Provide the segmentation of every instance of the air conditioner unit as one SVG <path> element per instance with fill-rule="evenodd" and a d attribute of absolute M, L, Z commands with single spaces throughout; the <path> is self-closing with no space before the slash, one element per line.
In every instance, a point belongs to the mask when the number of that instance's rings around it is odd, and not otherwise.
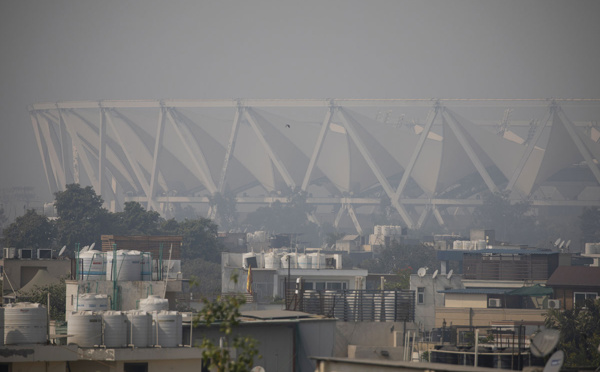
<path fill-rule="evenodd" d="M 35 258 L 34 255 L 34 250 L 32 249 L 19 249 L 19 258 L 24 259 L 31 259 Z"/>
<path fill-rule="evenodd" d="M 37 258 L 40 259 L 51 259 L 52 257 L 52 249 L 38 249 L 38 253 Z"/>
<path fill-rule="evenodd" d="M 491 308 L 498 308 L 502 306 L 502 302 L 501 299 L 490 298 L 489 300 L 488 298 L 488 307 Z"/>
<path fill-rule="evenodd" d="M 548 299 L 547 306 L 550 309 L 560 309 L 560 300 L 556 299 Z"/>
<path fill-rule="evenodd" d="M 7 247 L 3 248 L 3 258 L 6 259 L 13 259 L 17 258 L 17 249 L 13 247 Z"/>

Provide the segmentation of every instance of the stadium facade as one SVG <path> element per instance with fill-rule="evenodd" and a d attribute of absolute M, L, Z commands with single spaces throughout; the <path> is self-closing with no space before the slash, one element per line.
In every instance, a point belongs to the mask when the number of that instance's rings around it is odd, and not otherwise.
<path fill-rule="evenodd" d="M 475 206 L 482 204 L 482 192 L 507 192 L 513 201 L 529 201 L 533 207 L 580 208 L 584 206 L 600 206 L 600 130 L 600 99 L 485 100 L 469 99 L 311 99 L 236 99 L 230 100 L 194 100 L 82 101 L 32 104 L 29 110 L 50 192 L 62 191 L 69 182 L 92 186 L 112 210 L 119 211 L 125 201 L 137 201 L 169 218 L 177 207 L 191 205 L 212 218 L 216 211 L 210 205 L 211 196 L 217 193 L 235 195 L 238 211 L 242 212 L 278 201 L 286 204 L 293 193 L 306 192 L 308 203 L 315 206 L 311 219 L 316 222 L 346 223 L 361 232 L 370 214 L 387 204 L 407 228 L 418 228 L 431 221 L 443 226 L 470 215 Z"/>

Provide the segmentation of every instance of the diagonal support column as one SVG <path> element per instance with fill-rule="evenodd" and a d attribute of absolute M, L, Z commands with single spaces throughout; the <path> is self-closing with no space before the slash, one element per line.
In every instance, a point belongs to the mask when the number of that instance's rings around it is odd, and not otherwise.
<path fill-rule="evenodd" d="M 209 192 L 213 194 L 216 192 L 217 188 L 212 179 L 209 172 L 209 168 L 206 162 L 204 155 L 195 142 L 194 150 L 186 138 L 192 138 L 191 134 L 185 135 L 182 132 L 181 128 L 178 123 L 174 118 L 171 109 L 167 109 L 166 113 L 169 120 L 180 139 L 180 140 L 189 156 L 197 171 L 200 179 Z"/>
<path fill-rule="evenodd" d="M 450 128 L 453 132 L 457 138 L 462 147 L 466 151 L 467 155 L 481 176 L 488 187 L 490 191 L 494 193 L 498 191 L 497 187 L 489 175 L 487 171 L 479 159 L 476 155 L 475 152 L 460 128 L 459 129 L 458 121 L 448 110 L 444 110 L 442 115 L 448 119 L 447 122 Z"/>
<path fill-rule="evenodd" d="M 388 182 L 383 173 L 358 135 L 343 109 L 340 109 L 341 117 L 343 123 L 349 135 L 356 145 L 363 157 L 383 188 L 387 195 L 390 199 L 392 204 L 396 209 L 406 224 L 408 228 L 413 228 L 413 224 L 412 220 L 403 206 L 399 203 L 397 199 L 394 199 L 394 192 Z"/>
<path fill-rule="evenodd" d="M 311 157 L 309 163 L 303 182 L 301 188 L 302 191 L 306 191 L 313 170 L 317 160 L 320 154 L 331 120 L 332 116 L 334 112 L 334 107 L 330 106 L 324 119 Z"/>
<path fill-rule="evenodd" d="M 433 205 L 432 207 L 432 211 L 437 221 L 440 226 L 444 226 L 445 224 L 445 223 L 436 205 Z"/>
<path fill-rule="evenodd" d="M 264 137 L 260 128 L 257 124 L 252 115 L 250 114 L 249 109 L 244 111 L 244 116 L 251 126 L 264 149 L 280 174 L 283 178 L 287 185 L 291 190 L 295 189 L 295 183 L 293 179 L 290 175 L 282 161 L 276 155 Z"/>
<path fill-rule="evenodd" d="M 416 228 L 418 229 L 422 228 L 431 211 L 431 206 L 430 204 L 423 206 L 423 210 L 417 222 Z"/>
<path fill-rule="evenodd" d="M 565 128 L 585 161 L 590 170 L 596 179 L 599 184 L 600 182 L 600 171 L 595 163 L 593 158 L 589 151 L 577 133 L 573 124 L 565 114 L 560 106 L 557 106 L 557 112 L 559 117 L 561 118 Z"/>
<path fill-rule="evenodd" d="M 165 117 L 164 113 L 166 109 L 162 105 L 159 112 L 157 129 L 154 148 L 151 174 L 150 183 L 150 193 L 148 197 L 147 209 L 150 209 L 152 203 L 154 203 L 155 192 L 155 188 L 158 170 L 158 161 L 159 155 L 162 149 L 162 145 L 164 134 L 164 129 Z"/>
<path fill-rule="evenodd" d="M 431 129 L 440 108 L 436 102 L 436 106 L 429 111 L 428 116 L 426 120 L 426 124 L 420 136 L 416 146 L 412 154 L 407 167 L 404 172 L 395 194 L 394 196 L 394 200 L 398 200 L 403 192 L 405 187 L 408 180 L 411 175 L 422 149 Z"/>
<path fill-rule="evenodd" d="M 360 225 L 353 208 L 352 204 L 347 204 L 347 206 L 348 212 L 359 235 L 363 235 L 363 231 Z"/>
<path fill-rule="evenodd" d="M 542 134 L 545 127 L 551 122 L 553 117 L 555 114 L 555 109 L 553 105 L 551 105 L 544 120 L 541 125 L 538 125 L 534 134 L 533 138 L 528 142 L 527 147 L 517 166 L 513 172 L 509 181 L 506 187 L 506 190 L 512 191 L 524 168 L 536 145 Z"/>
<path fill-rule="evenodd" d="M 218 187 L 218 192 L 223 193 L 226 181 L 226 176 L 229 162 L 235 149 L 235 145 L 241 116 L 245 109 L 245 108 L 239 105 L 236 110 L 235 114 L 228 144 L 221 172 L 220 179 Z"/>
<path fill-rule="evenodd" d="M 54 191 L 58 191 L 57 185 L 51 182 L 50 173 L 51 169 L 48 169 L 48 165 L 46 162 L 46 156 L 42 142 L 40 132 L 40 127 L 38 119 L 38 115 L 36 111 L 31 111 L 30 116 L 32 123 L 37 144 L 39 149 L 46 178 L 50 190 Z"/>

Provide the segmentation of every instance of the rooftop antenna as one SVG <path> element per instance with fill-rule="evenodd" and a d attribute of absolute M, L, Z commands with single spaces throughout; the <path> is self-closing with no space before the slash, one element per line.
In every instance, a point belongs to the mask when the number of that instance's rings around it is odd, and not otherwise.
<path fill-rule="evenodd" d="M 432 279 L 435 279 L 438 274 L 438 270 L 435 270 L 433 274 L 432 275 Z"/>
<path fill-rule="evenodd" d="M 450 279 L 451 278 L 453 273 L 453 269 L 451 269 L 448 273 L 447 275 L 447 279 Z"/>
<path fill-rule="evenodd" d="M 561 240 L 561 238 L 556 238 L 558 239 L 554 242 L 554 246 L 558 246 L 560 244 Z"/>
<path fill-rule="evenodd" d="M 543 372 L 559 372 L 561 369 L 562 365 L 564 361 L 564 352 L 561 350 L 559 350 L 552 354 L 552 355 L 548 360 L 543 370 Z"/>
<path fill-rule="evenodd" d="M 536 334 L 531 340 L 530 350 L 534 356 L 542 358 L 551 353 L 554 349 L 558 343 L 560 335 L 560 330 L 548 328 Z"/>
<path fill-rule="evenodd" d="M 424 277 L 426 275 L 427 269 L 426 267 L 422 267 L 418 269 L 417 273 L 419 277 Z"/>

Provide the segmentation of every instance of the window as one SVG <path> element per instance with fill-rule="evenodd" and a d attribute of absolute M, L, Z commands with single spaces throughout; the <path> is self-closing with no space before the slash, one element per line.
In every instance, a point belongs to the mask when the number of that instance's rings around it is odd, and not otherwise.
<path fill-rule="evenodd" d="M 585 300 L 589 299 L 593 300 L 597 298 L 597 293 L 595 292 L 574 292 L 574 305 L 583 307 L 585 304 Z"/>
<path fill-rule="evenodd" d="M 424 304 L 425 298 L 425 288 L 423 287 L 418 287 L 417 290 L 417 303 L 420 304 Z"/>

